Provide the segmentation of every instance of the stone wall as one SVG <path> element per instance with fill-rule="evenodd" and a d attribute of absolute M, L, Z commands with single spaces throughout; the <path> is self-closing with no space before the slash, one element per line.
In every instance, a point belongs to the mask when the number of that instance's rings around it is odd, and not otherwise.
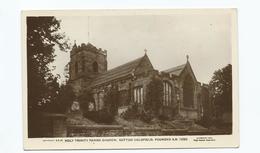
<path fill-rule="evenodd" d="M 181 126 L 183 123 L 183 127 L 176 129 L 171 128 L 171 129 L 160 128 L 152 127 L 127 127 L 120 125 L 108 125 L 92 124 L 88 125 L 74 124 L 70 124 L 66 123 L 66 119 L 65 115 L 59 114 L 46 114 L 40 119 L 39 126 L 39 131 L 41 131 L 41 135 L 36 136 L 39 137 L 109 137 L 132 136 L 161 136 L 180 135 L 184 135 L 209 134 L 207 130 L 194 130 L 190 129 L 194 123 L 190 121 L 184 121 L 182 120 L 174 124 Z"/>
<path fill-rule="evenodd" d="M 163 131 L 161 129 L 157 128 L 133 128 L 124 127 L 120 125 L 87 125 L 89 126 L 83 125 L 72 125 L 67 127 L 67 136 L 70 137 L 102 137 L 121 136 L 154 136 L 163 135 Z"/>
<path fill-rule="evenodd" d="M 160 136 L 181 135 L 196 135 L 201 134 L 199 135 L 208 134 L 207 131 L 191 131 L 186 128 L 187 129 L 166 129 L 156 128 L 142 127 L 144 128 L 139 127 L 131 128 L 125 127 L 118 125 L 87 125 L 89 126 L 81 125 L 75 125 L 71 126 L 67 126 L 67 136 L 70 137 L 111 137 L 116 136 L 114 137 L 127 136 Z"/>
<path fill-rule="evenodd" d="M 67 127 L 67 136 L 70 137 L 98 137 L 118 136 L 122 136 L 123 134 L 123 127 L 119 125 L 84 125 L 72 125 Z"/>
<path fill-rule="evenodd" d="M 162 135 L 161 129 L 157 128 L 147 128 L 149 127 L 140 128 L 137 127 L 133 129 L 128 128 L 124 128 L 124 136 L 157 136 Z"/>
<path fill-rule="evenodd" d="M 66 123 L 66 117 L 64 114 L 60 114 L 42 113 L 38 113 L 37 116 L 37 121 L 34 122 L 35 126 L 33 127 L 37 128 L 37 135 L 33 136 L 34 137 L 65 137 L 67 132 Z"/>

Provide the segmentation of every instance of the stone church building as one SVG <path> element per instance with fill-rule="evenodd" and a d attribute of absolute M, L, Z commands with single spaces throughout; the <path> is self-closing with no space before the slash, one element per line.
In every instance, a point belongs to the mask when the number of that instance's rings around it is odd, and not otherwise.
<path fill-rule="evenodd" d="M 77 96 L 82 95 L 87 88 L 93 94 L 94 102 L 94 110 L 96 111 L 101 110 L 104 106 L 104 91 L 106 87 L 112 86 L 116 86 L 119 93 L 119 103 L 118 114 L 124 111 L 132 104 L 136 104 L 141 107 L 146 99 L 147 86 L 153 77 L 156 77 L 161 79 L 163 83 L 163 105 L 161 109 L 163 114 L 170 118 L 174 118 L 175 115 L 192 120 L 198 120 L 204 115 L 205 111 L 203 105 L 208 103 L 209 96 L 207 88 L 207 85 L 199 83 L 194 74 L 190 63 L 188 57 L 184 64 L 160 72 L 154 69 L 152 63 L 151 63 L 147 54 L 131 61 L 109 70 L 107 68 L 108 63 L 107 60 L 107 51 L 96 47 L 89 43 L 84 45 L 84 43 L 78 46 L 75 43 L 70 53 L 69 72 L 69 82 Z"/>

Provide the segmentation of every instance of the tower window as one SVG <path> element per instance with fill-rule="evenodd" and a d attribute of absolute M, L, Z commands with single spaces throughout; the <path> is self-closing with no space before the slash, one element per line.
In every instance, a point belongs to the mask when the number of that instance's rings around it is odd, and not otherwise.
<path fill-rule="evenodd" d="M 75 72 L 77 75 L 78 71 L 78 62 L 76 62 L 75 65 Z"/>
<path fill-rule="evenodd" d="M 85 61 L 83 59 L 82 64 L 82 72 L 86 71 L 85 70 Z"/>
<path fill-rule="evenodd" d="M 92 66 L 93 66 L 93 72 L 98 72 L 98 63 L 95 61 Z"/>

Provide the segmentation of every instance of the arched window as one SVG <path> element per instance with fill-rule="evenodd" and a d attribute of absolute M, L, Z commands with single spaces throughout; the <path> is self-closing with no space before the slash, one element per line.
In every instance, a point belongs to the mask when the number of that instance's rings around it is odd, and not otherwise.
<path fill-rule="evenodd" d="M 85 70 L 85 61 L 83 59 L 82 64 L 82 72 L 86 71 Z"/>
<path fill-rule="evenodd" d="M 141 86 L 137 86 L 139 87 L 135 87 L 134 90 L 134 102 L 138 104 L 143 104 L 144 98 L 143 91 L 143 87 Z"/>
<path fill-rule="evenodd" d="M 76 62 L 75 65 L 75 72 L 77 75 L 78 71 L 78 62 Z"/>
<path fill-rule="evenodd" d="M 172 91 L 172 86 L 169 82 L 165 81 L 163 83 L 163 94 L 164 92 L 163 97 L 163 104 L 164 106 L 168 106 L 172 104 L 172 98 L 173 100 L 172 95 L 173 92 Z"/>
<path fill-rule="evenodd" d="M 93 69 L 93 72 L 98 72 L 98 64 L 95 60 L 95 63 L 94 61 L 92 65 Z"/>
<path fill-rule="evenodd" d="M 200 117 L 203 117 L 204 113 L 203 115 L 204 111 L 204 110 L 202 102 L 201 94 L 199 93 L 197 96 L 197 103 L 199 103 L 199 109 Z"/>
<path fill-rule="evenodd" d="M 194 105 L 194 84 L 191 76 L 189 75 L 188 74 L 185 78 L 183 85 L 183 103 L 184 107 L 193 107 Z"/>

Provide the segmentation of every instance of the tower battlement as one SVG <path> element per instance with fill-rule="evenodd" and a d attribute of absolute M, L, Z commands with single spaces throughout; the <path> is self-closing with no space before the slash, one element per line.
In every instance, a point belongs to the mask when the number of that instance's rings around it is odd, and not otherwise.
<path fill-rule="evenodd" d="M 76 43 L 75 43 L 71 51 L 71 56 L 72 56 L 79 52 L 84 51 L 90 51 L 95 52 L 101 54 L 105 56 L 107 56 L 107 50 L 104 50 L 100 48 L 96 48 L 95 46 L 90 43 L 85 44 L 85 43 L 80 44 L 82 45 L 76 45 Z"/>

